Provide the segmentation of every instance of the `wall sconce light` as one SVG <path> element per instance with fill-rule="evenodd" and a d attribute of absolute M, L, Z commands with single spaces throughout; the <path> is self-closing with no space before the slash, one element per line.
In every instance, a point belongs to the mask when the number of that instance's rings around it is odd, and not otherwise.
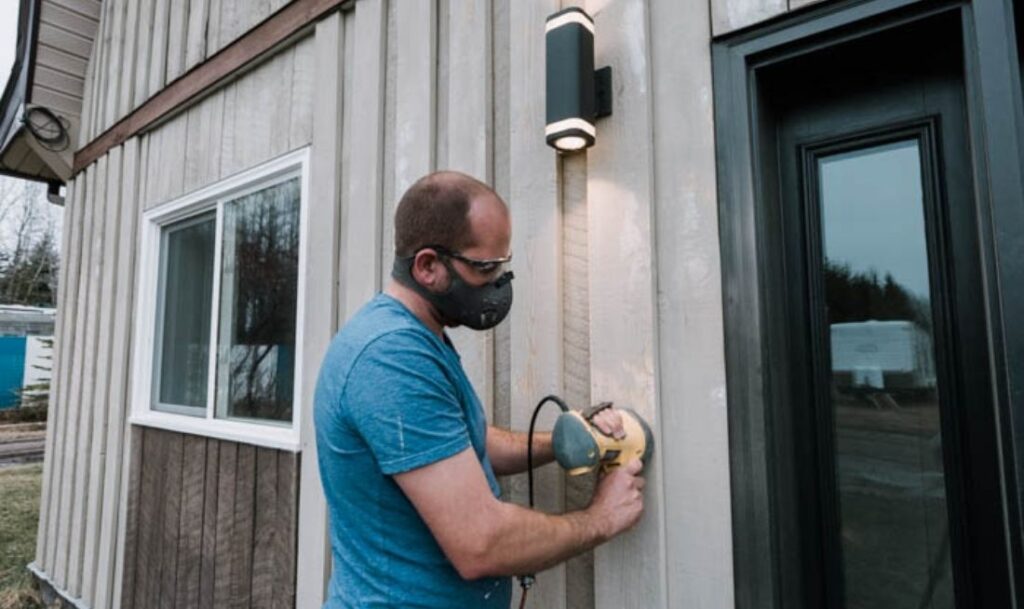
<path fill-rule="evenodd" d="M 595 119 L 610 115 L 612 110 L 611 66 L 594 71 L 594 23 L 592 18 L 580 8 L 571 7 L 551 15 L 546 21 L 546 143 L 561 152 L 578 151 L 594 145 L 596 133 Z"/>

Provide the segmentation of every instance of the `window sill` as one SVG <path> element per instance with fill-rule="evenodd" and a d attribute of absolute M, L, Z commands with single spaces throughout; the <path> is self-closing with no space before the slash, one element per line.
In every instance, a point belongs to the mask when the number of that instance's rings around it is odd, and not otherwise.
<path fill-rule="evenodd" d="M 136 413 L 131 416 L 130 424 L 247 444 L 292 452 L 301 452 L 297 428 L 285 427 L 249 423 L 238 421 L 203 418 L 149 411 L 144 413 Z"/>

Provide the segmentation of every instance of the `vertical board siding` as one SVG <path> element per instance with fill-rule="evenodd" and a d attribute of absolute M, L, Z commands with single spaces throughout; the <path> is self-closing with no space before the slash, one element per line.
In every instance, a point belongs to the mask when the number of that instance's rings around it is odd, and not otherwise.
<path fill-rule="evenodd" d="M 90 473 L 87 493 L 81 597 L 92 602 L 94 590 L 93 586 L 98 557 L 98 545 L 100 534 L 100 515 L 103 497 L 102 485 L 106 468 L 107 410 L 109 387 L 109 371 L 114 305 L 112 298 L 115 278 L 119 227 L 122 149 L 117 147 L 108 155 L 107 198 L 104 205 L 102 269 L 98 283 L 102 301 L 98 318 L 98 338 L 95 357 L 97 361 L 91 389 L 93 409 L 92 416 L 92 426 L 89 434 L 92 438 L 91 454 L 87 462 Z"/>
<path fill-rule="evenodd" d="M 652 220 L 652 144 L 653 123 L 648 95 L 651 85 L 649 51 L 651 42 L 648 6 L 646 0 L 624 0 L 606 5 L 595 16 L 597 65 L 612 65 L 616 96 L 614 114 L 601 122 L 601 136 L 588 154 L 588 240 L 601 246 L 589 248 L 589 287 L 591 396 L 596 400 L 608 400 L 634 409 L 652 425 L 656 436 L 660 425 L 655 379 L 657 332 L 655 313 L 656 286 Z M 661 468 L 657 467 L 661 452 L 645 471 L 648 481 L 644 518 L 631 532 L 595 549 L 596 606 L 600 609 L 614 607 L 667 608 Z"/>
<path fill-rule="evenodd" d="M 321 362 L 337 326 L 340 223 L 342 183 L 342 136 L 345 65 L 345 23 L 348 17 L 336 12 L 317 24 L 312 51 L 314 63 L 311 69 L 317 85 L 309 97 L 312 101 L 312 145 L 310 165 L 310 200 L 317 203 L 308 207 L 306 240 L 302 245 L 302 255 L 318 263 L 302 266 L 305 297 L 302 303 L 302 362 Z M 330 566 L 329 558 L 326 503 L 319 478 L 312 408 L 302 408 L 301 430 L 302 462 L 299 485 L 297 544 L 305 550 L 297 555 L 296 584 L 292 599 L 297 607 L 319 607 L 323 605 L 325 583 Z M 303 365 L 301 373 L 299 396 L 304 404 L 312 404 L 319 371 L 317 365 Z M 275 594 L 279 605 L 288 606 L 287 590 Z"/>
<path fill-rule="evenodd" d="M 137 427 L 132 442 L 134 456 L 129 473 L 129 525 L 126 537 L 125 569 L 122 608 L 186 607 L 293 607 L 297 535 L 298 461 L 297 454 L 195 436 Z"/>
<path fill-rule="evenodd" d="M 449 141 L 446 168 L 466 173 L 485 183 L 491 183 L 492 151 L 492 44 L 491 0 L 449 0 L 447 48 L 441 50 L 448 55 L 449 74 L 458 76 L 449 80 L 448 115 L 458 120 L 450 120 L 443 135 Z M 456 328 L 448 333 L 462 356 L 463 366 L 479 397 L 489 419 L 493 419 L 493 330 L 480 332 L 465 328 Z"/>
<path fill-rule="evenodd" d="M 263 21 L 286 4 L 287 0 L 253 2 L 248 0 L 109 0 L 98 6 L 96 20 L 90 21 L 84 16 L 61 12 L 48 7 L 43 13 L 43 24 L 50 29 L 50 22 L 64 20 L 70 15 L 85 23 L 81 30 L 83 49 L 58 44 L 65 54 L 53 55 L 54 61 L 43 64 L 44 69 L 52 64 L 59 67 L 77 59 L 89 62 L 84 89 L 76 100 L 82 102 L 79 146 L 93 140 L 170 83 Z M 55 33 L 57 43 L 68 38 Z M 93 39 L 90 56 L 88 42 Z"/>
<path fill-rule="evenodd" d="M 671 74 L 675 77 L 652 79 L 653 122 L 654 172 L 655 255 L 658 262 L 658 345 L 661 442 L 657 446 L 667 473 L 663 477 L 664 513 L 671 516 L 671 525 L 666 527 L 666 568 L 669 585 L 668 606 L 704 609 L 736 606 L 734 597 L 729 450 L 717 190 L 708 9 L 703 0 L 651 0 L 650 7 L 652 74 Z"/>
<path fill-rule="evenodd" d="M 510 344 L 511 424 L 514 429 L 526 430 L 536 401 L 549 393 L 563 395 L 561 276 L 559 261 L 561 253 L 561 225 L 556 155 L 544 143 L 545 106 L 543 97 L 535 93 L 544 88 L 544 18 L 560 8 L 557 0 L 532 3 L 511 3 L 509 14 L 510 29 L 509 116 L 511 134 L 509 158 L 509 202 L 513 226 L 513 249 L 517 259 L 526 265 L 516 278 L 516 302 L 509 320 Z M 538 574 L 538 583 L 530 592 L 530 604 L 555 608 L 566 606 L 565 567 L 561 565 Z M 535 478 L 538 507 L 551 512 L 562 512 L 562 474 L 554 468 L 545 468 Z M 554 406 L 548 405 L 539 429 L 549 429 Z M 525 484 L 512 497 L 525 504 Z"/>
<path fill-rule="evenodd" d="M 361 0 L 355 7 L 352 103 L 345 108 L 350 120 L 346 124 L 352 142 L 348 178 L 342 212 L 341 275 L 346 278 L 342 298 L 342 314 L 347 320 L 380 289 L 381 263 L 384 249 L 381 240 L 383 178 L 382 171 L 383 126 L 387 7 L 385 0 Z"/>

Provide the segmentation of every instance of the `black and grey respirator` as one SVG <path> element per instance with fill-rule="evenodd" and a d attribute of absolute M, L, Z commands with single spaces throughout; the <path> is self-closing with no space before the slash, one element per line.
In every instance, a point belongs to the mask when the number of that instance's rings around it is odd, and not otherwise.
<path fill-rule="evenodd" d="M 415 280 L 411 273 L 414 257 L 395 258 L 391 276 L 401 284 L 411 289 L 431 303 L 446 320 L 477 330 L 484 330 L 492 328 L 498 324 L 508 315 L 513 299 L 512 281 L 514 274 L 508 270 L 492 282 L 479 286 L 469 285 L 442 254 L 440 259 L 448 271 L 451 280 L 447 291 L 437 293 L 429 291 Z"/>

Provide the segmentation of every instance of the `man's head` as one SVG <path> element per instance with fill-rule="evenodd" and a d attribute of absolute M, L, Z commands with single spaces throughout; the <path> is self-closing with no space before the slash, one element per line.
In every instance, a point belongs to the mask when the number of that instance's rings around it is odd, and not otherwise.
<path fill-rule="evenodd" d="M 508 260 L 511 235 L 509 212 L 504 202 L 491 188 L 469 176 L 456 172 L 444 171 L 427 175 L 419 180 L 403 195 L 395 214 L 395 264 L 392 274 L 398 283 L 410 289 L 428 302 L 445 325 L 466 325 L 476 328 L 490 327 L 504 317 L 511 303 L 511 273 L 503 273 L 503 263 Z"/>

